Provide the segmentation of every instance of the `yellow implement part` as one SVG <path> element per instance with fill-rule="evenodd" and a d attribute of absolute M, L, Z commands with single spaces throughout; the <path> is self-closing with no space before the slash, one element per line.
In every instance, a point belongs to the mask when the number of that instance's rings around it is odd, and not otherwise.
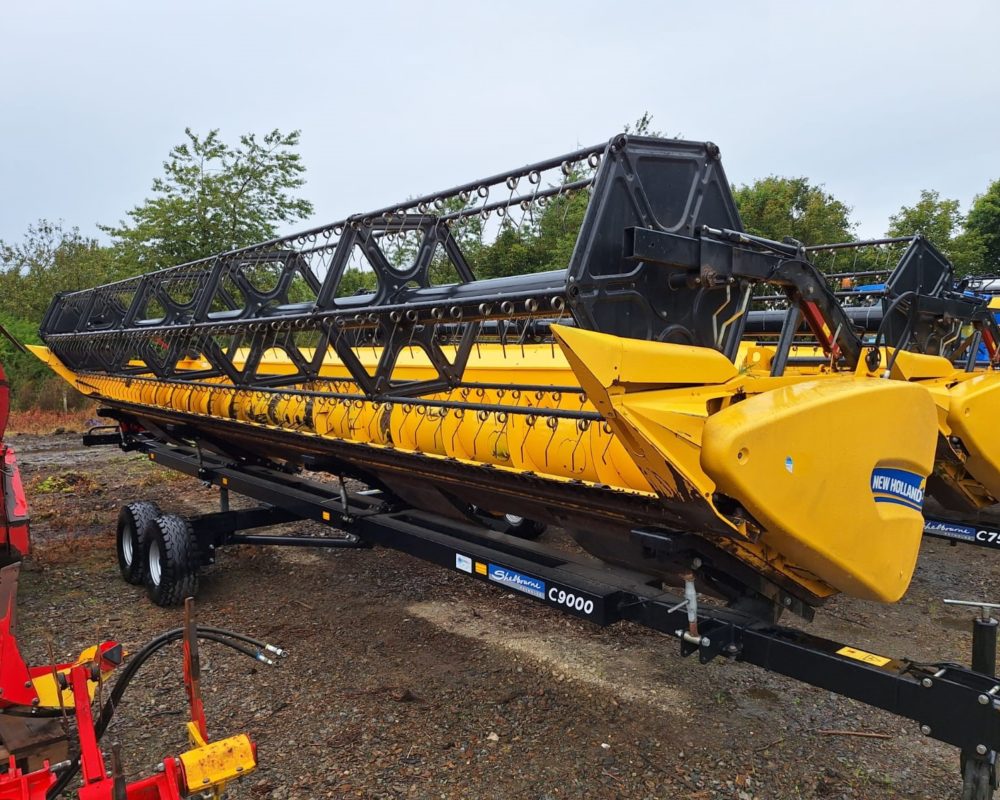
<path fill-rule="evenodd" d="M 895 354 L 889 377 L 894 380 L 909 381 L 920 381 L 945 377 L 955 374 L 956 368 L 945 358 L 938 356 L 919 354 L 902 351 Z M 883 358 L 887 360 L 892 357 L 883 350 Z"/>
<path fill-rule="evenodd" d="M 1000 372 L 990 370 L 969 372 L 957 368 L 945 358 L 902 351 L 894 353 L 885 347 L 882 351 L 882 365 L 893 361 L 889 376 L 892 380 L 918 383 L 929 391 L 937 407 L 938 455 L 934 473 L 937 481 L 931 486 L 933 496 L 947 508 L 969 513 L 1000 501 L 1000 428 L 994 423 L 992 415 L 1000 405 Z M 741 346 L 738 362 L 746 375 L 766 374 L 775 347 L 744 342 Z M 791 364 L 785 374 L 804 378 L 830 374 L 828 366 Z M 816 356 L 822 353 L 820 348 L 806 345 L 792 348 L 792 356 Z M 862 361 L 858 373 L 866 371 Z"/>
<path fill-rule="evenodd" d="M 934 404 L 926 390 L 902 382 L 861 379 L 846 376 L 806 381 L 765 392 L 732 405 L 709 418 L 703 434 L 701 463 L 721 492 L 739 501 L 767 530 L 763 541 L 839 590 L 867 599 L 894 602 L 905 593 L 915 565 L 923 528 L 921 508 L 925 478 L 933 467 L 936 425 Z M 879 420 L 879 424 L 866 425 L 863 420 Z"/>
<path fill-rule="evenodd" d="M 966 379 L 955 382 L 950 389 L 950 401 L 947 418 L 952 434 L 960 439 L 962 448 L 967 455 L 964 466 L 987 490 L 993 498 L 1000 498 L 1000 426 L 995 415 L 1000 407 L 1000 372 L 983 372 L 979 373 L 965 373 Z"/>
<path fill-rule="evenodd" d="M 60 709 L 59 690 L 56 684 L 56 680 L 52 672 L 32 677 L 32 685 L 39 698 L 39 708 Z M 90 662 L 97 658 L 98 646 L 92 646 L 82 651 L 79 657 L 73 664 L 57 671 L 63 675 L 68 676 L 74 666 Z M 71 687 L 61 690 L 63 708 L 73 709 L 74 699 Z M 95 695 L 98 685 L 96 681 L 88 680 L 88 689 L 91 701 Z"/>
<path fill-rule="evenodd" d="M 429 399 L 537 408 L 539 416 L 436 408 L 401 402 L 386 404 L 366 399 L 331 353 L 321 371 L 327 383 L 297 387 L 358 396 L 356 400 L 301 395 L 291 386 L 280 395 L 238 390 L 216 378 L 217 386 L 194 386 L 154 379 L 68 374 L 74 386 L 110 400 L 427 456 L 419 475 L 433 480 L 435 459 L 450 458 L 465 465 L 532 474 L 550 480 L 610 487 L 647 498 L 655 496 L 677 524 L 708 537 L 712 543 L 774 581 L 797 586 L 813 603 L 837 590 L 895 600 L 909 579 L 921 526 L 919 511 L 876 504 L 870 485 L 876 465 L 914 471 L 920 483 L 930 470 L 935 432 L 933 405 L 928 391 L 902 381 L 880 381 L 868 376 L 792 375 L 770 379 L 757 368 L 740 372 L 723 355 L 710 349 L 628 339 L 554 325 L 559 346 L 480 344 L 471 352 L 464 380 L 494 387 L 512 383 L 562 386 L 564 390 L 543 392 L 464 387 L 429 395 Z M 800 450 L 812 449 L 819 457 L 809 474 L 810 492 L 797 494 L 790 508 L 772 509 L 771 504 L 785 502 L 770 466 L 756 465 L 732 475 L 728 470 L 726 432 L 757 442 L 770 436 L 775 447 L 795 442 L 794 462 Z M 889 547 L 845 554 L 836 545 L 840 523 L 854 525 L 843 541 L 854 541 L 883 527 L 898 549 L 888 556 Z M 889 397 L 902 406 L 880 421 L 880 432 L 870 446 L 859 397 Z M 435 374 L 429 364 L 407 348 L 397 362 L 395 380 L 421 380 Z M 604 423 L 542 417 L 547 408 L 603 413 Z M 287 355 L 268 350 L 257 374 L 280 374 L 287 369 Z M 66 372 L 45 348 L 33 348 L 39 358 Z M 805 381 L 844 388 L 788 390 Z M 205 369 L 204 361 L 192 358 L 183 365 L 193 370 Z M 380 352 L 365 348 L 362 358 L 375 364 Z M 851 509 L 859 504 L 861 513 L 828 513 L 830 508 Z M 711 453 L 703 453 L 703 439 L 711 430 Z M 753 501 L 755 493 L 767 499 L 768 508 Z M 839 476 L 844 472 L 854 476 L 845 486 Z M 882 580 L 872 577 L 881 569 L 890 575 Z M 829 450 L 812 445 L 817 435 Z M 801 401 L 809 415 L 794 411 Z M 785 453 L 775 468 L 784 470 Z"/>
<path fill-rule="evenodd" d="M 720 352 L 706 348 L 677 344 L 666 346 L 659 342 L 630 339 L 561 326 L 553 326 L 561 343 L 571 338 L 573 346 L 563 350 L 575 374 L 581 376 L 579 365 L 581 360 L 586 361 L 585 374 L 603 387 L 615 387 L 616 392 L 630 391 L 650 386 L 722 384 L 736 376 L 737 371 L 733 364 Z"/>
<path fill-rule="evenodd" d="M 632 381 L 627 353 L 632 341 L 557 325 L 553 330 L 587 393 L 663 499 L 706 505 L 738 532 L 757 540 L 737 507 L 724 516 L 714 495 L 720 491 L 746 510 L 762 529 L 759 542 L 838 590 L 869 599 L 895 601 L 904 593 L 912 575 L 923 527 L 920 509 L 924 480 L 933 467 L 936 432 L 935 406 L 929 392 L 918 385 L 851 376 L 760 378 L 740 376 L 717 388 L 715 398 L 700 388 L 649 388 L 649 380 Z M 653 374 L 669 363 L 678 345 L 638 342 L 643 348 L 643 376 Z M 863 419 L 879 419 L 877 427 L 858 423 Z"/>
<path fill-rule="evenodd" d="M 406 451 L 446 457 L 474 464 L 489 464 L 522 472 L 533 471 L 560 480 L 577 480 L 647 494 L 653 492 L 620 442 L 600 423 L 580 425 L 578 420 L 549 418 L 548 423 L 523 415 L 462 413 L 408 404 L 383 405 L 366 400 L 353 383 L 335 384 L 335 391 L 358 394 L 357 401 L 302 397 L 291 392 L 276 403 L 273 395 L 256 392 L 240 392 L 220 382 L 218 388 L 192 387 L 168 382 L 101 376 L 78 376 L 66 370 L 47 348 L 34 346 L 33 352 L 83 392 L 105 398 L 269 426 L 363 444 L 389 446 Z M 458 390 L 431 395 L 432 399 L 593 412 L 593 407 L 579 390 L 572 390 L 577 383 L 560 350 L 553 345 L 509 346 L 485 345 L 475 349 L 466 372 L 466 380 L 503 384 L 516 373 L 518 382 L 568 386 L 571 391 L 555 393 L 515 392 L 492 389 Z M 407 348 L 400 359 L 400 379 L 417 380 L 429 377 L 431 365 L 420 363 Z M 278 374 L 288 366 L 272 352 L 264 362 L 266 371 Z M 342 365 L 329 363 L 323 372 L 334 381 L 347 375 Z M 379 356 L 366 349 L 365 358 L 374 363 Z M 712 352 L 733 372 L 733 366 L 719 354 Z M 204 362 L 187 361 L 203 370 Z"/>
<path fill-rule="evenodd" d="M 224 789 L 227 783 L 253 771 L 257 765 L 254 749 L 246 734 L 241 734 L 193 748 L 179 756 L 188 792 L 193 793 Z"/>
<path fill-rule="evenodd" d="M 702 355 L 708 375 L 723 378 L 718 359 L 732 367 L 721 353 L 702 348 L 625 339 L 578 329 L 554 326 L 553 331 L 586 395 L 600 412 L 658 494 L 669 501 L 708 506 L 714 486 L 700 468 L 699 459 L 702 431 L 710 400 L 728 393 L 724 390 L 713 389 L 707 392 L 701 387 L 674 391 L 672 384 L 694 384 L 698 355 Z M 681 356 L 684 368 L 676 373 L 670 370 L 675 353 Z M 721 532 L 731 524 L 719 515 L 717 526 Z M 659 373 L 665 378 L 657 383 L 652 377 Z M 722 382 L 737 375 L 734 368 Z M 632 350 L 633 342 L 641 352 L 641 357 Z"/>
<path fill-rule="evenodd" d="M 69 369 L 44 345 L 26 345 L 28 350 L 68 383 L 76 388 L 84 394 L 94 394 L 94 389 L 85 385 L 81 385 L 81 381 L 75 373 Z"/>

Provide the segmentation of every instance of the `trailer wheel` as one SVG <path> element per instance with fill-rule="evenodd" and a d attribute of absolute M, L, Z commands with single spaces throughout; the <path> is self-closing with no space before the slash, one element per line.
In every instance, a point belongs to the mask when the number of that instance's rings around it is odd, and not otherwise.
<path fill-rule="evenodd" d="M 547 526 L 543 523 L 530 519 L 512 514 L 504 514 L 501 518 L 504 525 L 505 526 L 503 532 L 523 539 L 534 540 L 538 539 L 545 531 Z"/>
<path fill-rule="evenodd" d="M 495 531 L 521 538 L 532 540 L 538 539 L 547 529 L 546 524 L 517 515 L 508 513 L 504 514 L 491 512 L 481 509 L 471 504 L 468 508 L 469 515 L 478 522 Z"/>
<path fill-rule="evenodd" d="M 168 606 L 180 604 L 188 597 L 194 596 L 197 590 L 199 562 L 197 541 L 187 520 L 177 515 L 165 514 L 157 517 L 149 529 L 145 581 L 148 597 L 158 606 Z"/>
<path fill-rule="evenodd" d="M 155 503 L 146 501 L 136 501 L 122 507 L 118 518 L 116 540 L 119 569 L 124 580 L 129 584 L 142 585 L 144 581 L 146 565 L 145 545 L 148 540 L 150 526 L 161 513 L 160 509 Z"/>
<path fill-rule="evenodd" d="M 992 767 L 988 761 L 971 758 L 964 759 L 962 800 L 991 800 L 994 796 L 992 773 Z"/>

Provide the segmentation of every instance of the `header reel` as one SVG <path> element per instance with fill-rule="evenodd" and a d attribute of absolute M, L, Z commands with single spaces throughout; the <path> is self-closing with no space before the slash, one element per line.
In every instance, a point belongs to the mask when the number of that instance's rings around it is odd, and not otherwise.
<path fill-rule="evenodd" d="M 57 296 L 40 327 L 45 343 L 72 370 L 189 381 L 223 378 L 239 387 L 293 385 L 318 379 L 325 354 L 332 349 L 366 397 L 417 396 L 461 385 L 470 350 L 484 336 L 520 342 L 532 322 L 556 322 L 624 337 L 712 347 L 735 359 L 753 285 L 773 282 L 804 306 L 804 317 L 854 364 L 860 347 L 831 292 L 797 247 L 744 235 L 715 144 L 621 136 L 602 146 L 585 149 L 289 237 L 96 288 Z M 575 241 L 567 264 L 558 263 L 559 252 L 547 253 L 549 270 L 477 280 L 477 267 L 498 268 L 489 261 L 506 239 L 514 240 L 528 227 L 554 224 L 534 215 L 554 206 L 565 223 L 581 220 L 578 237 L 570 224 L 562 243 Z M 417 346 L 433 367 L 434 378 L 412 382 L 392 377 L 401 350 Z M 295 369 L 277 378 L 260 367 L 265 351 L 283 352 Z M 373 369 L 361 363 L 359 349 L 377 347 L 381 355 Z M 201 355 L 209 367 L 193 369 L 183 363 L 187 354 Z M 364 275 L 368 285 L 346 293 Z"/>

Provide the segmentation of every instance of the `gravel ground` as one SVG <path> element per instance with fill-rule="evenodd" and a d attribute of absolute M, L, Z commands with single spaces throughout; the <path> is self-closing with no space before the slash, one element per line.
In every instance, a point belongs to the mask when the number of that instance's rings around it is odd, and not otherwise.
<path fill-rule="evenodd" d="M 921 737 L 914 723 L 749 666 L 718 660 L 707 666 L 679 657 L 677 642 L 626 623 L 603 630 L 393 551 L 341 551 L 240 547 L 227 550 L 201 581 L 199 620 L 276 642 L 292 653 L 274 670 L 206 644 L 204 686 L 210 733 L 218 737 L 246 730 L 258 744 L 261 768 L 230 790 L 233 798 L 612 798 L 945 798 L 958 796 L 957 751 Z M 123 584 L 115 566 L 113 531 L 119 506 L 132 499 L 156 499 L 165 510 L 188 514 L 215 508 L 214 490 L 113 448 L 83 449 L 77 433 L 49 437 L 13 436 L 32 501 L 35 551 L 21 577 L 19 636 L 29 662 L 69 656 L 99 639 L 116 638 L 132 650 L 181 620 L 181 611 L 152 607 L 141 589 Z M 810 627 L 817 633 L 888 655 L 925 659 L 967 661 L 970 614 L 949 609 L 939 602 L 945 596 L 995 600 L 1000 555 L 927 540 L 915 580 L 904 602 L 888 607 L 841 598 L 828 605 Z M 156 658 L 133 685 L 105 741 L 121 741 L 127 772 L 140 774 L 185 746 L 179 646 Z M 887 739 L 823 734 L 822 730 L 876 732 Z"/>

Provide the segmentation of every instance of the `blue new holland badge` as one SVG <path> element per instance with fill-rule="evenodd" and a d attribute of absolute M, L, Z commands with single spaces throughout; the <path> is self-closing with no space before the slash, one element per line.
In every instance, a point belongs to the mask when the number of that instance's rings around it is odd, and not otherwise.
<path fill-rule="evenodd" d="M 886 468 L 879 467 L 874 469 L 871 475 L 871 490 L 876 503 L 889 503 L 902 505 L 917 511 L 921 511 L 924 497 L 924 478 L 917 474 L 902 469 Z"/>

